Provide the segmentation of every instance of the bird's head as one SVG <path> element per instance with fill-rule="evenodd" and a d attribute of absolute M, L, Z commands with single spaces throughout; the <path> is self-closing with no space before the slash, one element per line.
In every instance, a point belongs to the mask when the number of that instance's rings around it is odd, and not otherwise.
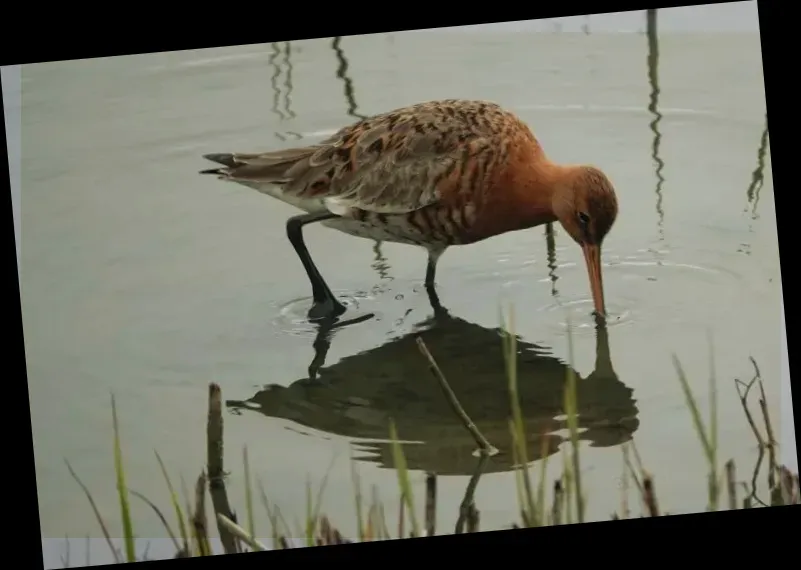
<path fill-rule="evenodd" d="M 614 223 L 618 213 L 618 203 L 613 186 L 605 174 L 597 168 L 589 166 L 579 166 L 566 169 L 553 194 L 552 203 L 553 210 L 559 222 L 575 242 L 582 248 L 588 271 L 595 312 L 602 317 L 606 316 L 601 263 L 601 245 Z"/>

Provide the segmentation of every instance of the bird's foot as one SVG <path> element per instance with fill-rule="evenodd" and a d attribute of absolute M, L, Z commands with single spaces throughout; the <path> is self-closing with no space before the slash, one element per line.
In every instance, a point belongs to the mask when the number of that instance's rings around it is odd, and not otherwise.
<path fill-rule="evenodd" d="M 312 321 L 320 321 L 330 319 L 334 319 L 346 312 L 346 307 L 334 298 L 329 298 L 322 301 L 315 301 L 306 316 Z"/>

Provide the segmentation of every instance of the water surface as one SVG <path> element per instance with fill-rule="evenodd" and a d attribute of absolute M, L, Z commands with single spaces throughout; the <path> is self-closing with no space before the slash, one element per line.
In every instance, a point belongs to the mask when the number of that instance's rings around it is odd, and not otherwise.
<path fill-rule="evenodd" d="M 576 327 L 573 368 L 580 377 L 580 411 L 585 422 L 583 467 L 592 518 L 605 518 L 619 505 L 620 444 L 634 437 L 646 465 L 655 473 L 663 507 L 673 511 L 701 511 L 705 504 L 704 461 L 670 360 L 673 351 L 680 357 L 703 409 L 708 409 L 709 332 L 714 339 L 722 457 L 734 457 L 744 477 L 755 461 L 755 446 L 732 383 L 752 376 L 751 356 L 760 364 L 774 415 L 778 414 L 780 272 L 758 34 L 660 36 L 658 45 L 642 34 L 464 33 L 429 32 L 318 40 L 33 65 L 23 68 L 23 310 L 42 532 L 45 537 L 99 535 L 89 507 L 63 465 L 66 456 L 87 484 L 117 533 L 108 394 L 117 396 L 130 486 L 159 503 L 168 499 L 152 450 L 158 449 L 171 471 L 191 482 L 203 466 L 207 383 L 216 380 L 231 404 L 226 420 L 226 455 L 234 504 L 243 501 L 241 455 L 245 445 L 266 490 L 290 519 L 305 513 L 306 476 L 316 485 L 331 467 L 324 507 L 347 531 L 354 521 L 349 454 L 357 454 L 364 488 L 375 485 L 395 516 L 396 477 L 384 438 L 389 417 L 395 417 L 412 468 L 440 473 L 441 529 L 451 526 L 474 461 L 471 441 L 452 415 L 409 335 L 421 330 L 465 407 L 488 437 L 505 444 L 508 404 L 497 329 L 499 304 L 514 306 L 521 353 L 521 395 L 531 431 L 530 459 L 556 450 L 562 430 L 561 391 L 567 364 L 567 317 Z M 307 245 L 334 289 L 350 302 L 354 314 L 373 312 L 377 317 L 322 338 L 303 319 L 310 291 L 300 264 L 285 237 L 284 220 L 296 210 L 247 189 L 198 175 L 204 152 L 267 150 L 315 142 L 355 118 L 423 100 L 449 97 L 486 98 L 515 110 L 531 125 L 552 159 L 595 163 L 606 170 L 620 193 L 621 214 L 605 245 L 605 286 L 612 317 L 608 333 L 599 336 L 589 315 L 589 287 L 580 251 L 558 226 L 518 232 L 447 252 L 438 267 L 439 295 L 449 315 L 435 323 L 422 285 L 426 252 L 411 247 L 360 240 L 318 226 L 306 229 Z M 508 456 L 495 457 L 476 493 L 483 529 L 507 526 L 516 512 L 516 490 Z M 146 506 L 136 504 L 140 536 L 161 536 L 162 527 Z M 542 432 L 558 434 L 543 446 Z"/>

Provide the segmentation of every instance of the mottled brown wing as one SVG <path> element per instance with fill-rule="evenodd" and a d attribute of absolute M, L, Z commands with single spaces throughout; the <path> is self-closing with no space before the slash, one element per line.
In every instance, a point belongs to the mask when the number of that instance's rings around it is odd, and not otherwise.
<path fill-rule="evenodd" d="M 325 198 L 329 205 L 344 209 L 355 208 L 382 213 L 405 213 L 438 202 L 456 181 L 463 166 L 481 146 L 479 134 L 456 130 L 461 125 L 440 125 L 431 129 L 416 129 L 413 122 L 390 125 L 386 120 L 348 132 L 320 149 L 306 161 L 299 163 L 287 172 L 291 181 L 285 185 L 285 192 L 304 196 Z"/>
<path fill-rule="evenodd" d="M 324 200 L 333 211 L 355 208 L 382 213 L 405 213 L 436 203 L 444 194 L 457 188 L 472 157 L 488 148 L 504 121 L 491 120 L 506 114 L 492 103 L 463 101 L 443 101 L 421 104 L 376 116 L 344 128 L 318 145 L 255 155 L 225 155 L 229 162 L 211 158 L 230 167 L 219 173 L 234 180 L 262 181 L 282 186 L 282 192 L 293 197 Z"/>

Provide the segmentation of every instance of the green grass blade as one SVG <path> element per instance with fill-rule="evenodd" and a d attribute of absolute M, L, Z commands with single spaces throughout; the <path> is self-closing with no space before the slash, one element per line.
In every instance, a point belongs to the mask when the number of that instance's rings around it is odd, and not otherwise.
<path fill-rule="evenodd" d="M 690 411 L 694 427 L 702 445 L 703 452 L 708 463 L 710 471 L 708 477 L 708 509 L 717 510 L 719 484 L 716 465 L 717 461 L 716 455 L 717 432 L 714 433 L 715 445 L 710 439 L 688 381 L 683 369 L 675 353 L 672 358 L 685 398 L 688 407 Z M 710 406 L 717 415 L 716 394 Z M 716 392 L 713 381 L 711 390 Z M 712 422 L 716 423 L 716 418 L 713 417 Z"/>
<path fill-rule="evenodd" d="M 313 502 L 311 490 L 311 481 L 307 475 L 306 486 L 306 515 L 305 519 L 306 521 L 305 530 L 307 546 L 313 546 L 314 542 L 314 525 L 312 520 L 313 512 Z"/>
<path fill-rule="evenodd" d="M 307 519 L 307 526 L 312 546 L 314 543 L 314 535 L 317 531 L 318 523 L 320 519 L 320 511 L 322 503 L 322 496 L 326 486 L 329 477 L 334 465 L 336 457 L 334 455 L 325 473 L 318 490 L 315 502 L 309 512 L 309 519 Z M 308 492 L 308 496 L 310 499 L 310 486 Z"/>
<path fill-rule="evenodd" d="M 350 468 L 351 466 L 351 477 L 354 488 L 354 492 L 355 508 L 357 520 L 357 535 L 360 542 L 365 541 L 365 530 L 363 514 L 363 498 L 361 482 L 355 458 L 353 456 L 353 451 L 351 447 Z"/>
<path fill-rule="evenodd" d="M 510 438 L 512 442 L 511 450 L 512 454 L 512 463 L 514 467 L 518 506 L 521 516 L 521 525 L 525 527 L 529 525 L 528 521 L 527 508 L 525 497 L 522 466 L 519 455 L 519 451 L 517 439 L 518 437 L 514 422 L 510 417 L 509 426 Z"/>
<path fill-rule="evenodd" d="M 177 552 L 181 550 L 181 548 L 171 527 L 163 514 L 159 508 L 143 494 L 129 488 L 129 492 L 147 504 L 155 513 L 165 528 L 169 537 L 173 542 Z"/>
<path fill-rule="evenodd" d="M 673 355 L 673 363 L 678 375 L 679 380 L 692 418 L 693 424 L 701 442 L 705 456 L 710 462 L 712 457 L 711 447 L 702 418 L 688 381 L 680 362 L 677 357 Z"/>
<path fill-rule="evenodd" d="M 85 485 L 78 476 L 69 462 L 65 459 L 66 465 L 71 475 L 79 485 L 86 496 L 97 520 L 101 528 L 104 537 L 114 557 L 116 565 L 122 563 L 119 553 L 112 543 L 108 529 L 93 497 Z M 89 551 L 87 548 L 87 554 Z"/>
<path fill-rule="evenodd" d="M 514 325 L 514 315 L 513 308 L 510 308 L 508 324 L 504 320 L 502 313 L 500 315 L 504 361 L 508 379 L 508 388 L 513 421 L 515 429 L 513 443 L 517 448 L 517 453 L 521 468 L 526 507 L 526 515 L 530 525 L 538 526 L 537 513 L 529 469 L 527 453 L 527 441 L 522 411 L 520 404 L 518 389 L 517 362 L 517 349 Z"/>
<path fill-rule="evenodd" d="M 245 502 L 247 522 L 247 532 L 251 537 L 255 537 L 255 523 L 253 503 L 252 488 L 248 451 L 247 446 L 243 446 L 243 453 L 244 474 L 245 484 Z"/>
<path fill-rule="evenodd" d="M 261 502 L 267 513 L 270 525 L 273 544 L 273 548 L 278 549 L 279 547 L 279 535 L 278 518 L 274 508 L 272 508 L 266 494 L 260 478 L 257 478 L 257 485 L 259 492 Z"/>
<path fill-rule="evenodd" d="M 549 445 L 550 441 L 548 433 L 544 433 L 542 437 L 542 442 L 540 454 L 540 476 L 538 484 L 537 501 L 540 510 L 539 519 L 542 524 L 545 525 L 547 519 L 545 490 L 546 492 L 546 485 Z"/>
<path fill-rule="evenodd" d="M 112 394 L 111 401 L 113 424 L 114 460 L 120 506 L 126 557 L 128 562 L 136 562 L 133 528 L 130 512 L 130 508 L 128 496 L 128 491 L 125 480 L 124 468 L 120 441 L 118 420 L 114 396 Z"/>
<path fill-rule="evenodd" d="M 186 509 L 186 517 L 187 525 L 190 530 L 190 538 L 191 544 L 189 552 L 189 556 L 203 556 L 201 540 L 198 535 L 196 525 L 196 514 L 192 505 L 186 481 L 181 474 L 180 479 L 181 487 Z"/>
<path fill-rule="evenodd" d="M 186 523 L 186 519 L 181 508 L 177 493 L 173 486 L 164 463 L 157 451 L 154 452 L 167 485 L 173 507 L 174 508 L 179 527 L 179 531 L 182 539 L 184 552 L 190 553 L 189 542 L 189 535 Z"/>
<path fill-rule="evenodd" d="M 415 537 L 421 537 L 420 530 L 414 506 L 413 492 L 410 484 L 405 456 L 402 449 L 394 421 L 390 419 L 390 424 L 389 428 L 392 445 L 392 449 L 393 461 L 395 465 L 398 476 L 402 499 L 405 503 L 410 516 L 413 532 Z"/>
<path fill-rule="evenodd" d="M 709 482 L 710 486 L 709 490 L 710 506 L 713 511 L 718 509 L 720 490 L 720 485 L 718 463 L 718 420 L 717 397 L 717 379 L 712 336 L 710 331 L 708 338 L 710 369 L 710 377 L 709 381 L 710 385 L 710 420 L 710 433 L 709 437 L 710 445 L 710 475 Z"/>
<path fill-rule="evenodd" d="M 572 461 L 573 481 L 575 485 L 574 494 L 578 522 L 583 524 L 585 513 L 585 503 L 583 495 L 581 480 L 578 428 L 577 385 L 577 380 L 574 371 L 574 353 L 572 329 L 568 318 L 568 356 L 567 379 L 564 401 L 565 412 L 567 416 L 567 420 L 572 451 L 571 455 Z"/>
<path fill-rule="evenodd" d="M 564 488 L 563 500 L 564 498 L 563 512 L 565 516 L 565 521 L 568 525 L 573 523 L 573 510 L 570 508 L 572 503 L 572 497 L 574 492 L 572 472 L 568 455 L 564 448 L 561 454 L 563 465 L 563 473 L 562 477 L 564 481 L 563 489 Z"/>

